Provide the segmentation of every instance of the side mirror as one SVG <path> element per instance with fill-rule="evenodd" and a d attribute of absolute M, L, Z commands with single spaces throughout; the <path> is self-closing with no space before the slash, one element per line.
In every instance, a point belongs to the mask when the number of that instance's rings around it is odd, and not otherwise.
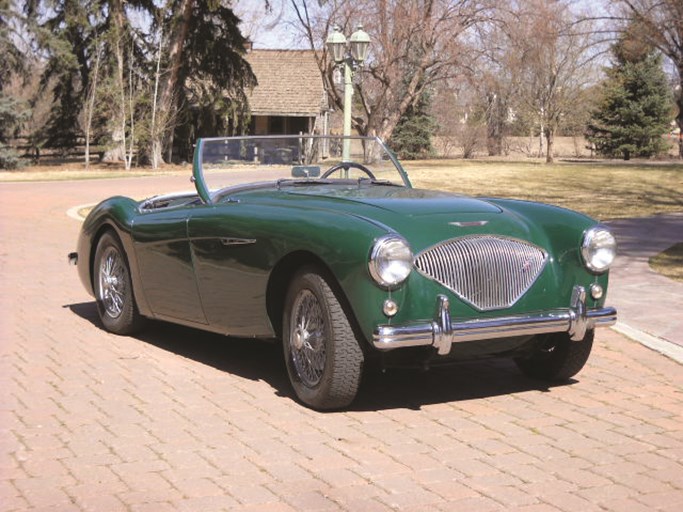
<path fill-rule="evenodd" d="M 291 173 L 292 177 L 299 178 L 315 178 L 320 176 L 320 166 L 293 166 Z"/>

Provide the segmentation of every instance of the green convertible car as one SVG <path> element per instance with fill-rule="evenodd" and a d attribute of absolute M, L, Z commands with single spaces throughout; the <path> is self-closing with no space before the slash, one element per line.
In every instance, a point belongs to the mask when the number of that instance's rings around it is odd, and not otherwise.
<path fill-rule="evenodd" d="M 84 222 L 75 253 L 69 254 L 87 291 L 95 297 L 103 326 L 112 333 L 131 334 L 149 317 L 239 337 L 281 339 L 290 382 L 302 403 L 319 410 L 346 408 L 356 396 L 365 364 L 374 359 L 382 365 L 420 366 L 488 356 L 510 356 L 527 376 L 553 381 L 568 380 L 584 366 L 591 350 L 595 328 L 616 323 L 616 309 L 605 306 L 608 272 L 616 251 L 615 239 L 607 229 L 582 214 L 553 206 L 515 200 L 467 197 L 436 191 L 414 189 L 398 160 L 378 138 L 293 136 L 209 138 L 197 140 L 193 165 L 195 191 L 157 196 L 141 201 L 123 197 L 111 197 L 95 207 Z"/>

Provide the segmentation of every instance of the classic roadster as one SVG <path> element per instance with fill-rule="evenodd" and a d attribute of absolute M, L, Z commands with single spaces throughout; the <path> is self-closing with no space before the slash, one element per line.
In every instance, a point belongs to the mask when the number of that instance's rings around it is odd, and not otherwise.
<path fill-rule="evenodd" d="M 157 196 L 141 201 L 115 196 L 96 206 L 84 221 L 76 253 L 69 254 L 87 291 L 95 297 L 103 326 L 113 333 L 130 334 L 141 328 L 146 318 L 158 319 L 234 336 L 281 339 L 288 376 L 298 399 L 315 410 L 346 408 L 356 397 L 365 365 L 372 359 L 386 366 L 410 364 L 420 366 L 488 356 L 511 356 L 524 374 L 539 379 L 563 382 L 579 372 L 589 358 L 595 328 L 616 323 L 616 310 L 605 305 L 609 269 L 616 252 L 615 239 L 607 229 L 582 214 L 553 206 L 516 200 L 475 198 L 413 188 L 405 169 L 378 138 L 292 137 L 242 137 L 199 139 L 196 144 L 192 180 L 197 191 Z"/>

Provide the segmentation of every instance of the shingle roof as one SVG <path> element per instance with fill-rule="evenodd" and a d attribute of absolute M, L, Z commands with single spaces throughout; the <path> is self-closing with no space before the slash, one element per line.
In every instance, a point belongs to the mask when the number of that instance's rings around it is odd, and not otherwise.
<path fill-rule="evenodd" d="M 253 50 L 247 53 L 246 58 L 258 80 L 258 84 L 248 96 L 252 115 L 297 116 L 314 116 L 320 113 L 324 96 L 324 89 L 322 79 L 312 50 Z"/>

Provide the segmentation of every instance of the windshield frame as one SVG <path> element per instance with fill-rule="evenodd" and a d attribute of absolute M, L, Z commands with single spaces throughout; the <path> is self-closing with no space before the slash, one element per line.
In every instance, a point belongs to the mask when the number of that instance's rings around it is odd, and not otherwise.
<path fill-rule="evenodd" d="M 203 171 L 202 155 L 205 143 L 228 140 L 255 140 L 296 139 L 318 139 L 341 140 L 363 140 L 375 142 L 381 147 L 401 178 L 406 188 L 413 188 L 408 175 L 395 154 L 384 142 L 381 138 L 374 136 L 362 136 L 356 135 L 347 137 L 336 135 L 293 135 L 256 135 L 225 137 L 210 137 L 197 139 L 195 146 L 193 158 L 193 168 L 191 180 L 194 184 L 201 201 L 205 204 L 215 204 L 214 195 L 221 197 L 221 189 L 212 192 L 208 186 Z M 304 178 L 314 184 L 320 178 Z M 392 183 L 392 186 L 402 186 L 397 183 Z M 339 180 L 340 185 L 345 180 Z"/>

